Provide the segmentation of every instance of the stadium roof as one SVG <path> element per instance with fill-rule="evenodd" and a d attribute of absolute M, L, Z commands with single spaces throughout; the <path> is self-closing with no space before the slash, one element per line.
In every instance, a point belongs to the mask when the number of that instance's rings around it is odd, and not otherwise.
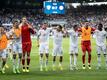
<path fill-rule="evenodd" d="M 107 0 L 60 0 L 58 1 L 63 1 L 73 3 L 82 3 L 87 2 L 85 3 L 94 2 L 107 2 Z"/>
<path fill-rule="evenodd" d="M 44 1 L 48 1 L 46 0 L 0 0 L 0 8 L 2 8 L 2 7 L 7 5 L 11 6 L 12 4 L 12 7 L 18 5 L 22 4 L 20 5 L 25 4 L 29 4 L 30 2 L 31 5 L 40 5 L 41 3 L 41 7 L 43 5 L 42 2 Z M 56 1 L 65 1 L 63 2 L 72 3 L 89 3 L 102 2 L 107 2 L 107 0 L 56 0 Z M 55 1 L 53 0 L 50 1 Z M 37 3 L 38 4 L 36 4 L 36 3 Z"/>
<path fill-rule="evenodd" d="M 85 3 L 90 2 L 107 2 L 107 0 L 56 0 L 57 1 L 61 1 L 73 3 L 82 3 L 87 2 Z M 27 1 L 32 2 L 38 2 L 49 1 L 47 0 L 0 0 L 1 3 L 10 2 L 23 2 Z M 55 0 L 53 0 L 51 0 L 53 1 Z"/>

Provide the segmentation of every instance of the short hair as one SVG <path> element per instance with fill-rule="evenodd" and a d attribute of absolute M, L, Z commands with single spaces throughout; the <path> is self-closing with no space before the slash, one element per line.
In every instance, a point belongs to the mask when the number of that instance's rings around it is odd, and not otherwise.
<path fill-rule="evenodd" d="M 98 23 L 100 24 L 97 26 L 102 28 L 103 26 L 103 24 L 102 23 Z"/>
<path fill-rule="evenodd" d="M 28 18 L 25 16 L 21 17 L 24 18 Z"/>
<path fill-rule="evenodd" d="M 0 28 L 4 28 L 4 26 L 2 25 L 0 25 Z"/>
<path fill-rule="evenodd" d="M 14 19 L 12 22 L 14 25 L 15 22 L 19 22 L 19 20 L 18 19 Z"/>
<path fill-rule="evenodd" d="M 60 25 L 57 26 L 61 29 L 64 28 Z"/>
<path fill-rule="evenodd" d="M 77 26 L 78 25 L 74 25 L 73 28 L 76 28 Z"/>

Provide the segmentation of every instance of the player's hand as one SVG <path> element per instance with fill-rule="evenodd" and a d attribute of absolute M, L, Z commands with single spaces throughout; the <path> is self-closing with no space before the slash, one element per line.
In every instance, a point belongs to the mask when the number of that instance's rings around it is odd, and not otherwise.
<path fill-rule="evenodd" d="M 28 25 L 28 28 L 32 29 L 34 28 L 30 25 Z"/>
<path fill-rule="evenodd" d="M 30 23 L 26 22 L 26 23 L 28 26 L 28 28 L 33 29 L 32 25 Z"/>

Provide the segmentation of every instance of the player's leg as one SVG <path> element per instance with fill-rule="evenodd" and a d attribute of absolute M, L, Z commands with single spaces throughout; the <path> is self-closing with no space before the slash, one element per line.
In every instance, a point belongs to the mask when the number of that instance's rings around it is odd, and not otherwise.
<path fill-rule="evenodd" d="M 73 70 L 73 62 L 72 64 L 73 60 L 73 53 L 70 53 L 70 70 Z"/>
<path fill-rule="evenodd" d="M 74 67 L 77 71 L 78 70 L 77 65 L 77 59 L 78 55 L 77 51 L 74 55 Z"/>
<path fill-rule="evenodd" d="M 40 53 L 40 71 L 43 71 L 43 53 Z"/>
<path fill-rule="evenodd" d="M 23 72 L 27 71 L 25 69 L 25 54 L 27 53 L 23 52 L 22 55 L 22 62 Z"/>
<path fill-rule="evenodd" d="M 23 67 L 22 71 L 25 72 L 26 71 L 25 66 L 25 60 L 26 48 L 26 44 L 23 43 L 22 46 L 22 52 L 23 50 L 22 57 L 22 67 Z"/>
<path fill-rule="evenodd" d="M 72 54 L 71 52 L 71 59 L 72 57 L 71 61 L 74 57 L 74 67 L 77 71 L 78 67 L 77 69 L 77 63 L 78 51 L 78 47 L 72 47 L 71 50 Z M 72 71 L 72 66 L 71 69 Z"/>
<path fill-rule="evenodd" d="M 5 49 L 2 54 L 2 67 L 1 65 L 2 70 L 1 70 L 3 74 L 5 73 L 5 69 L 6 59 L 6 54 Z"/>
<path fill-rule="evenodd" d="M 17 50 L 17 44 L 15 42 L 13 45 L 13 73 L 16 73 L 16 68 L 17 64 L 16 59 L 18 51 Z"/>
<path fill-rule="evenodd" d="M 86 52 L 83 52 L 82 55 L 82 61 L 83 65 L 82 68 L 85 69 L 86 68 L 85 63 L 85 58 Z"/>
<path fill-rule="evenodd" d="M 43 58 L 44 48 L 43 44 L 40 44 L 39 48 L 39 52 L 40 58 L 39 56 L 40 64 L 40 71 L 43 71 Z"/>
<path fill-rule="evenodd" d="M 27 53 L 27 67 L 26 72 L 30 72 L 29 71 L 30 59 L 31 46 L 31 43 L 27 44 L 27 51 L 26 49 Z"/>
<path fill-rule="evenodd" d="M 107 54 L 104 54 L 105 60 L 106 68 L 107 70 Z"/>
<path fill-rule="evenodd" d="M 14 51 L 13 56 L 13 73 L 16 73 L 16 55 L 17 55 Z"/>
<path fill-rule="evenodd" d="M 63 60 L 63 56 L 60 56 L 59 59 L 60 64 L 59 62 L 60 71 L 61 70 L 63 70 L 62 64 Z"/>
<path fill-rule="evenodd" d="M 6 51 L 7 49 L 6 55 L 6 59 L 10 58 L 11 62 L 12 60 L 12 53 L 10 57 L 10 49 L 12 49 L 12 44 L 11 47 L 9 43 L 7 46 L 7 47 Z M 7 64 L 5 64 L 5 68 L 9 68 L 9 65 Z"/>
<path fill-rule="evenodd" d="M 101 47 L 99 46 L 97 46 L 97 58 L 98 64 L 97 65 L 97 69 L 100 69 L 101 65 Z"/>
<path fill-rule="evenodd" d="M 27 61 L 26 72 L 29 72 L 29 68 L 30 62 L 30 52 L 27 52 Z"/>
<path fill-rule="evenodd" d="M 69 49 L 70 53 L 69 52 L 70 55 L 70 70 L 73 70 L 73 46 L 70 46 L 70 51 Z"/>
<path fill-rule="evenodd" d="M 13 44 L 11 43 L 12 44 L 9 43 L 7 47 L 8 48 L 8 52 L 10 60 L 12 61 L 13 57 L 13 53 L 12 48 L 13 50 Z"/>
<path fill-rule="evenodd" d="M 62 64 L 63 60 L 63 54 L 62 47 L 59 47 L 59 53 L 58 51 L 59 60 L 59 64 L 60 70 L 63 70 Z"/>
<path fill-rule="evenodd" d="M 46 55 L 45 67 L 45 71 L 49 71 L 48 70 L 47 66 L 48 64 L 49 53 L 44 54 Z"/>
<path fill-rule="evenodd" d="M 58 51 L 58 49 L 56 45 L 54 45 L 53 52 L 52 57 L 53 55 L 53 71 L 57 70 L 56 69 L 56 58 Z"/>
<path fill-rule="evenodd" d="M 1 51 L 0 53 L 0 73 L 2 69 L 2 66 L 1 68 L 2 65 L 2 60 Z"/>
<path fill-rule="evenodd" d="M 47 65 L 48 65 L 49 52 L 49 48 L 47 43 L 44 47 L 45 49 L 46 60 L 45 61 L 45 70 L 48 71 Z"/>
<path fill-rule="evenodd" d="M 8 58 L 8 50 L 6 48 L 6 61 Z M 7 63 L 5 64 L 5 68 L 7 68 L 8 70 L 9 67 Z"/>
<path fill-rule="evenodd" d="M 106 68 L 107 70 L 107 55 L 106 50 L 107 52 L 106 46 L 106 45 L 102 47 L 102 52 L 103 50 L 105 60 Z"/>
<path fill-rule="evenodd" d="M 82 68 L 85 69 L 86 68 L 85 65 L 85 59 L 86 51 L 86 47 L 82 41 L 81 47 L 82 49 L 82 61 L 83 65 Z"/>
<path fill-rule="evenodd" d="M 18 59 L 16 68 L 16 72 L 19 73 L 20 73 L 20 66 L 22 57 L 22 53 L 18 53 Z"/>
<path fill-rule="evenodd" d="M 5 71 L 5 67 L 4 69 L 6 62 L 6 58 L 2 58 L 2 72 L 4 75 Z"/>
<path fill-rule="evenodd" d="M 17 73 L 20 73 L 20 70 L 19 70 L 21 62 L 22 56 L 22 49 L 21 44 L 18 44 L 18 60 L 16 69 Z"/>
<path fill-rule="evenodd" d="M 87 46 L 88 58 L 88 68 L 91 69 L 91 42 L 89 42 L 89 44 Z"/>
<path fill-rule="evenodd" d="M 56 56 L 53 56 L 53 71 L 55 71 L 56 70 L 55 65 L 56 60 Z"/>
<path fill-rule="evenodd" d="M 12 59 L 12 54 L 13 56 L 12 49 L 8 49 L 8 53 L 10 58 L 11 61 Z"/>

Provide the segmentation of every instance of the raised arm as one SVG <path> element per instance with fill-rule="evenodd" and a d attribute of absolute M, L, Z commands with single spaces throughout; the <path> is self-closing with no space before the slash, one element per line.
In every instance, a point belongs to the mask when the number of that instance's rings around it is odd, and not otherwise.
<path fill-rule="evenodd" d="M 36 32 L 36 31 L 31 24 L 27 23 L 29 29 L 32 34 L 35 34 Z"/>

